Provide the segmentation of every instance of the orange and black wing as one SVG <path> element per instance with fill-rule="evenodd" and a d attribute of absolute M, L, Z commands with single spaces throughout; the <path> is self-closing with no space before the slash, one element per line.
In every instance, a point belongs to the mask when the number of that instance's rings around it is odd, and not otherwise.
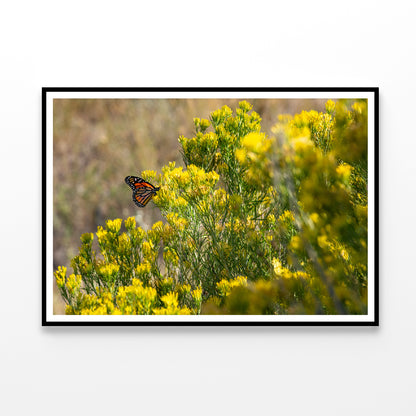
<path fill-rule="evenodd" d="M 150 200 L 156 193 L 161 187 L 155 187 L 151 184 L 143 179 L 139 177 L 133 176 L 126 176 L 125 181 L 133 191 L 133 200 L 135 204 L 139 207 L 145 207 Z"/>
<path fill-rule="evenodd" d="M 141 188 L 143 189 L 140 189 L 140 188 L 133 192 L 133 200 L 135 204 L 139 207 L 145 207 L 147 204 L 156 193 L 157 192 L 149 190 Z"/>
<path fill-rule="evenodd" d="M 139 177 L 133 176 L 127 176 L 125 179 L 126 184 L 134 191 L 141 188 L 148 189 L 155 189 L 155 187 L 151 184 L 143 179 Z"/>

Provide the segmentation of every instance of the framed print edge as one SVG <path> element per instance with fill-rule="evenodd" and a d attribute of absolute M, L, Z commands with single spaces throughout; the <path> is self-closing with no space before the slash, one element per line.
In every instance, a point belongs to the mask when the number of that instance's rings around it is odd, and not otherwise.
<path fill-rule="evenodd" d="M 379 158 L 379 87 L 321 87 L 251 88 L 247 87 L 219 88 L 134 88 L 42 87 L 42 291 L 42 326 L 237 326 L 379 326 Z M 368 252 L 368 265 L 372 264 L 372 293 L 368 293 L 369 302 L 372 306 L 365 315 L 206 315 L 186 316 L 124 315 L 120 316 L 106 315 L 53 315 L 53 265 L 52 261 L 53 249 L 53 176 L 53 99 L 57 97 L 71 98 L 104 97 L 108 94 L 114 94 L 110 97 L 142 98 L 142 93 L 146 96 L 155 94 L 156 98 L 165 97 L 171 98 L 179 94 L 208 97 L 217 94 L 233 94 L 245 96 L 258 93 L 269 97 L 287 94 L 321 93 L 326 98 L 331 98 L 331 94 L 350 94 L 352 99 L 355 92 L 371 95 L 373 99 L 372 108 L 373 114 L 370 121 L 370 109 L 368 113 L 368 128 L 373 125 L 373 160 L 370 160 L 370 152 L 367 156 L 373 167 L 373 201 L 372 224 L 368 221 L 368 238 L 370 238 L 370 231 L 372 227 L 373 253 Z M 368 145 L 371 139 L 368 135 Z"/>

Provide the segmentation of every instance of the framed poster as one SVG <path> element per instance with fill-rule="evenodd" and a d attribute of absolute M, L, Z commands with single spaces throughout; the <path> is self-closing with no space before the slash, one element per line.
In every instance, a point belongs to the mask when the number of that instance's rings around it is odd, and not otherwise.
<path fill-rule="evenodd" d="M 378 88 L 43 88 L 43 325 L 378 325 Z"/>

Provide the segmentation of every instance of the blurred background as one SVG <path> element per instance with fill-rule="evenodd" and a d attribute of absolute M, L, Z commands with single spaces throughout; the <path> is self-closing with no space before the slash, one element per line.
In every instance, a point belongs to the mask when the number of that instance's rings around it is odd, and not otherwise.
<path fill-rule="evenodd" d="M 131 191 L 123 179 L 129 175 L 139 176 L 142 170 L 154 170 L 159 174 L 162 167 L 174 160 L 178 166 L 182 165 L 178 136 L 193 137 L 194 131 L 193 117 L 208 118 L 211 112 L 225 105 L 234 110 L 240 101 L 246 98 L 239 99 L 61 99 L 54 99 L 53 118 L 53 204 L 53 267 L 66 266 L 71 274 L 70 261 L 78 252 L 81 234 L 96 231 L 98 226 L 104 226 L 107 219 L 136 217 L 137 224 L 147 230 L 154 222 L 162 219 L 157 208 L 150 202 L 145 209 L 138 209 L 132 201 Z M 313 100 L 291 99 L 247 99 L 262 118 L 262 130 L 269 134 L 271 126 L 276 123 L 278 114 L 294 114 L 304 110 L 324 111 L 326 99 Z M 54 283 L 54 314 L 63 314 L 65 306 Z"/>

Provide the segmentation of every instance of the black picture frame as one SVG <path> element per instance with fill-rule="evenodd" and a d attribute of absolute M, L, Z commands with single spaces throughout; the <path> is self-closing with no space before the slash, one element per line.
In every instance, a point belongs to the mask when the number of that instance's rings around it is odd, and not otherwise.
<path fill-rule="evenodd" d="M 379 326 L 379 320 L 379 87 L 343 87 L 335 88 L 329 87 L 257 88 L 104 88 L 43 87 L 42 92 L 42 326 Z M 105 319 L 96 321 L 87 318 L 66 320 L 63 315 L 52 315 L 50 308 L 51 302 L 50 281 L 53 277 L 50 261 L 51 243 L 50 238 L 53 227 L 51 220 L 51 215 L 50 190 L 52 189 L 50 181 L 51 167 L 50 162 L 53 157 L 53 151 L 50 145 L 54 141 L 51 137 L 51 100 L 55 97 L 67 93 L 82 98 L 89 94 L 135 94 L 139 97 L 160 93 L 167 94 L 179 94 L 188 93 L 196 95 L 204 93 L 212 93 L 222 97 L 228 94 L 237 93 L 243 96 L 247 94 L 275 94 L 280 96 L 284 94 L 308 94 L 308 96 L 327 94 L 329 99 L 333 94 L 338 94 L 340 98 L 345 94 L 349 96 L 352 94 L 370 96 L 373 111 L 371 120 L 369 115 L 368 124 L 372 126 L 373 137 L 368 138 L 369 142 L 373 147 L 373 182 L 374 186 L 373 217 L 373 248 L 372 252 L 373 272 L 373 291 L 368 295 L 372 300 L 372 307 L 368 314 L 368 319 L 355 320 L 349 315 L 341 319 L 321 320 L 315 315 L 311 317 L 295 321 L 279 320 L 243 319 L 236 321 L 230 316 L 224 316 L 222 320 L 208 319 L 195 319 L 191 320 L 185 316 L 178 320 L 170 321 L 122 320 L 113 320 Z"/>

